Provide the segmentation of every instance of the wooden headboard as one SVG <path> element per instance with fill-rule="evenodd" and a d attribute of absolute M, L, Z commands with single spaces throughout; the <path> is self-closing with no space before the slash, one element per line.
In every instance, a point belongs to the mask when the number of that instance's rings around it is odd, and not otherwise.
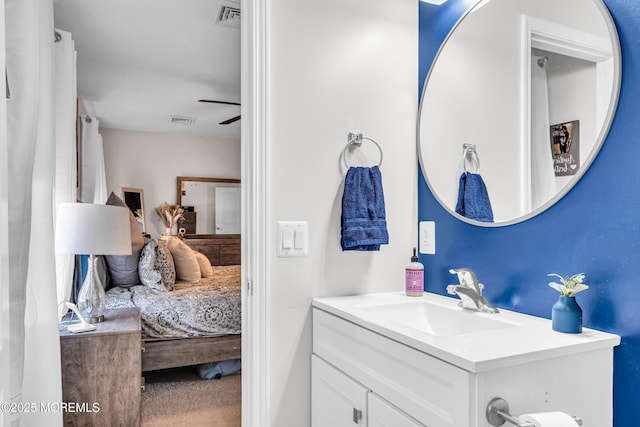
<path fill-rule="evenodd" d="M 208 257 L 212 266 L 237 265 L 241 265 L 241 238 L 240 234 L 205 235 L 206 234 L 184 234 L 183 241 L 191 248 L 202 253 Z"/>

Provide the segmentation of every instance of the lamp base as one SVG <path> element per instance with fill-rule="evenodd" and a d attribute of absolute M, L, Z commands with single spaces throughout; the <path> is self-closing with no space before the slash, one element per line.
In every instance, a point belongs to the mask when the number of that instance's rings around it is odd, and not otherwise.
<path fill-rule="evenodd" d="M 92 323 L 99 323 L 104 321 L 105 298 L 106 299 L 104 288 L 97 272 L 97 257 L 94 255 L 90 255 L 88 261 L 88 269 L 77 299 L 77 305 L 82 315 Z"/>
<path fill-rule="evenodd" d="M 89 321 L 91 323 L 100 323 L 104 321 L 105 320 L 104 315 L 100 314 L 102 315 L 96 316 L 92 316 Z"/>

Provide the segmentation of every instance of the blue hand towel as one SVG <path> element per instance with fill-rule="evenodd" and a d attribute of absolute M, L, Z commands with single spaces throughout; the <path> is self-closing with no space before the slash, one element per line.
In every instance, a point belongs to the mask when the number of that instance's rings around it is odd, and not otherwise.
<path fill-rule="evenodd" d="M 375 251 L 380 250 L 380 244 L 388 244 L 388 234 L 386 223 L 385 205 L 382 184 L 381 173 L 377 165 L 371 168 L 361 167 L 350 167 L 346 175 L 342 203 L 341 234 L 341 242 L 342 250 Z"/>
<path fill-rule="evenodd" d="M 482 178 L 479 174 L 465 172 L 460 176 L 459 185 L 459 190 L 457 203 L 455 211 L 459 214 L 467 218 L 483 222 L 493 222 L 493 214 L 487 190 L 484 182 Z"/>

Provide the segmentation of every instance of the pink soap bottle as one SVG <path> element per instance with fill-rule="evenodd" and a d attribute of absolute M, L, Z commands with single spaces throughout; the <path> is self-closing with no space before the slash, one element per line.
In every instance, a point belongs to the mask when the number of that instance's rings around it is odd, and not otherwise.
<path fill-rule="evenodd" d="M 423 264 L 419 262 L 416 252 L 416 248 L 413 248 L 413 255 L 411 258 L 411 262 L 406 266 L 405 275 L 405 283 L 406 295 L 417 297 L 423 296 L 424 288 L 424 268 Z"/>

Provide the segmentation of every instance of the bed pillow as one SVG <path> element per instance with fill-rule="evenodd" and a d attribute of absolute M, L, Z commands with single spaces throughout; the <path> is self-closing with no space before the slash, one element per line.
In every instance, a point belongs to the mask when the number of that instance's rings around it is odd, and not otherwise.
<path fill-rule="evenodd" d="M 167 291 L 167 290 L 162 283 L 160 272 L 155 267 L 156 250 L 157 246 L 154 240 L 150 240 L 144 247 L 141 252 L 138 267 L 139 278 L 142 284 L 156 290 Z"/>
<path fill-rule="evenodd" d="M 111 278 L 110 287 L 132 287 L 140 284 L 138 273 L 138 262 L 141 251 L 142 250 L 132 251 L 132 255 L 104 255 L 107 265 L 109 274 Z"/>
<path fill-rule="evenodd" d="M 141 253 L 138 268 L 139 277 L 142 284 L 156 290 L 163 291 L 172 291 L 175 281 L 175 271 L 172 257 L 170 252 L 166 247 L 166 241 L 157 242 L 151 239 L 144 247 Z"/>
<path fill-rule="evenodd" d="M 174 260 L 167 245 L 168 241 L 157 241 L 156 256 L 156 267 L 161 273 L 163 283 L 169 291 L 173 290 L 176 279 L 176 273 Z"/>
<path fill-rule="evenodd" d="M 176 279 L 182 281 L 195 281 L 201 279 L 201 274 L 199 264 L 194 254 L 192 249 L 177 237 L 170 237 L 168 241 L 168 247 L 174 262 L 176 274 Z"/>
<path fill-rule="evenodd" d="M 122 199 L 112 192 L 107 200 L 106 205 L 126 207 L 129 211 L 130 221 L 132 255 L 111 255 L 105 256 L 105 258 L 111 279 L 111 286 L 131 287 L 140 284 L 138 269 L 138 264 L 141 252 L 144 246 L 144 237 L 133 214 L 129 209 Z"/>
<path fill-rule="evenodd" d="M 201 274 L 201 277 L 205 278 L 209 278 L 213 276 L 213 269 L 211 265 L 210 260 L 202 253 L 198 251 L 193 250 L 194 255 L 195 255 L 199 265 Z"/>

